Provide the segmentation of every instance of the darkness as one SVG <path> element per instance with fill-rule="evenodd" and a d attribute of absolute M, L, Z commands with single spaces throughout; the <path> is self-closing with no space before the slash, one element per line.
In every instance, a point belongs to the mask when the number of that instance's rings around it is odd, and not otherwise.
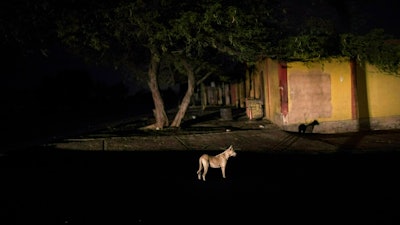
<path fill-rule="evenodd" d="M 221 224 L 235 223 L 256 224 L 262 223 L 271 224 L 376 224 L 383 225 L 399 223 L 398 205 L 399 197 L 397 177 L 399 154 L 338 154 L 318 155 L 259 153 L 239 151 L 237 157 L 228 160 L 227 179 L 223 180 L 219 169 L 210 169 L 206 182 L 197 180 L 198 157 L 200 152 L 189 151 L 101 152 L 64 151 L 48 149 L 31 149 L 32 151 L 16 153 L 0 159 L 2 183 L 2 195 L 0 218 L 3 224 L 165 224 Z M 201 152 L 213 154 L 213 150 Z"/>

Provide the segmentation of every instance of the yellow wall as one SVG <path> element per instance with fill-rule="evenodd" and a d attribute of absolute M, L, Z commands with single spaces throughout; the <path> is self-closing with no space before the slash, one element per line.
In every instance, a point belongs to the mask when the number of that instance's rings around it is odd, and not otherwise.
<path fill-rule="evenodd" d="M 331 95 L 332 106 L 333 112 L 331 118 L 327 118 L 327 120 L 335 121 L 338 120 L 345 120 L 352 119 L 351 99 L 352 99 L 351 92 L 351 69 L 349 61 L 345 60 L 336 60 L 325 64 L 325 71 L 331 75 L 331 89 L 332 97 Z"/>
<path fill-rule="evenodd" d="M 273 60 L 269 60 L 268 63 L 268 72 L 269 86 L 270 84 L 269 90 L 271 94 L 270 101 L 271 113 L 271 117 L 276 121 L 279 119 L 280 124 L 281 122 L 281 108 L 279 82 L 278 72 L 279 66 L 280 66 L 278 62 Z"/>
<path fill-rule="evenodd" d="M 346 120 L 351 119 L 351 74 L 351 70 L 349 62 L 343 59 L 341 60 L 333 60 L 324 62 L 323 64 L 319 63 L 311 63 L 305 64 L 301 62 L 296 62 L 288 63 L 288 90 L 290 91 L 294 85 L 302 85 L 304 84 L 290 83 L 290 76 L 293 76 L 297 74 L 325 74 L 330 77 L 330 89 L 331 97 L 330 101 L 331 107 L 331 111 L 330 116 L 318 118 L 314 118 L 313 116 L 295 115 L 296 113 L 312 115 L 313 112 L 294 112 L 290 109 L 293 103 L 292 97 L 294 96 L 289 93 L 289 111 L 294 118 L 305 117 L 307 121 L 290 121 L 289 117 L 289 123 L 297 123 L 310 122 L 315 119 L 319 121 L 327 121 Z"/>
<path fill-rule="evenodd" d="M 370 117 L 379 117 L 396 116 L 400 115 L 400 77 L 380 71 L 374 66 L 366 64 L 366 69 L 368 101 L 369 111 Z"/>
<path fill-rule="evenodd" d="M 256 73 L 262 74 L 263 78 L 262 78 L 264 85 L 264 118 L 268 119 L 277 124 L 281 124 L 281 116 L 280 95 L 279 88 L 278 67 L 279 65 L 277 61 L 269 59 L 265 59 L 258 64 L 256 69 Z"/>

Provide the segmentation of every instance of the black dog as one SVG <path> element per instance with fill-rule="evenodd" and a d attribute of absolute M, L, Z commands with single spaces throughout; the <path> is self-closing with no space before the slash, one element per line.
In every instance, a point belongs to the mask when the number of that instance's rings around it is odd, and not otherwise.
<path fill-rule="evenodd" d="M 307 130 L 307 133 L 312 133 L 313 130 L 315 125 L 319 125 L 319 122 L 316 120 L 314 120 L 314 121 L 308 124 L 300 124 L 298 128 L 300 134 L 301 133 L 306 133 Z"/>

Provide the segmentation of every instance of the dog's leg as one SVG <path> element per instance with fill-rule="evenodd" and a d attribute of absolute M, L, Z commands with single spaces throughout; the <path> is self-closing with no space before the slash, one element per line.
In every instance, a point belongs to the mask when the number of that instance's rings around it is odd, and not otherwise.
<path fill-rule="evenodd" d="M 222 176 L 224 178 L 226 178 L 225 173 L 225 166 L 221 166 Z"/>
<path fill-rule="evenodd" d="M 206 181 L 206 178 L 205 178 L 208 171 L 209 165 L 210 164 L 206 163 L 203 165 L 203 174 L 202 175 L 203 181 Z"/>
<path fill-rule="evenodd" d="M 201 180 L 201 172 L 203 168 L 202 163 L 202 161 L 200 157 L 199 160 L 199 168 L 197 172 L 198 176 L 198 179 Z"/>

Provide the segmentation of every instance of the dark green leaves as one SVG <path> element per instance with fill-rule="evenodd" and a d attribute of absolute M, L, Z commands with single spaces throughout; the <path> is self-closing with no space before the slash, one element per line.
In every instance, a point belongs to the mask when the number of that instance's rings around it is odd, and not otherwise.
<path fill-rule="evenodd" d="M 351 58 L 353 58 L 360 62 L 368 62 L 376 66 L 380 69 L 384 71 L 399 74 L 400 58 L 400 43 L 395 40 L 391 40 L 390 36 L 386 35 L 382 29 L 376 29 L 364 35 L 344 34 L 341 37 L 341 44 L 342 54 Z"/>

